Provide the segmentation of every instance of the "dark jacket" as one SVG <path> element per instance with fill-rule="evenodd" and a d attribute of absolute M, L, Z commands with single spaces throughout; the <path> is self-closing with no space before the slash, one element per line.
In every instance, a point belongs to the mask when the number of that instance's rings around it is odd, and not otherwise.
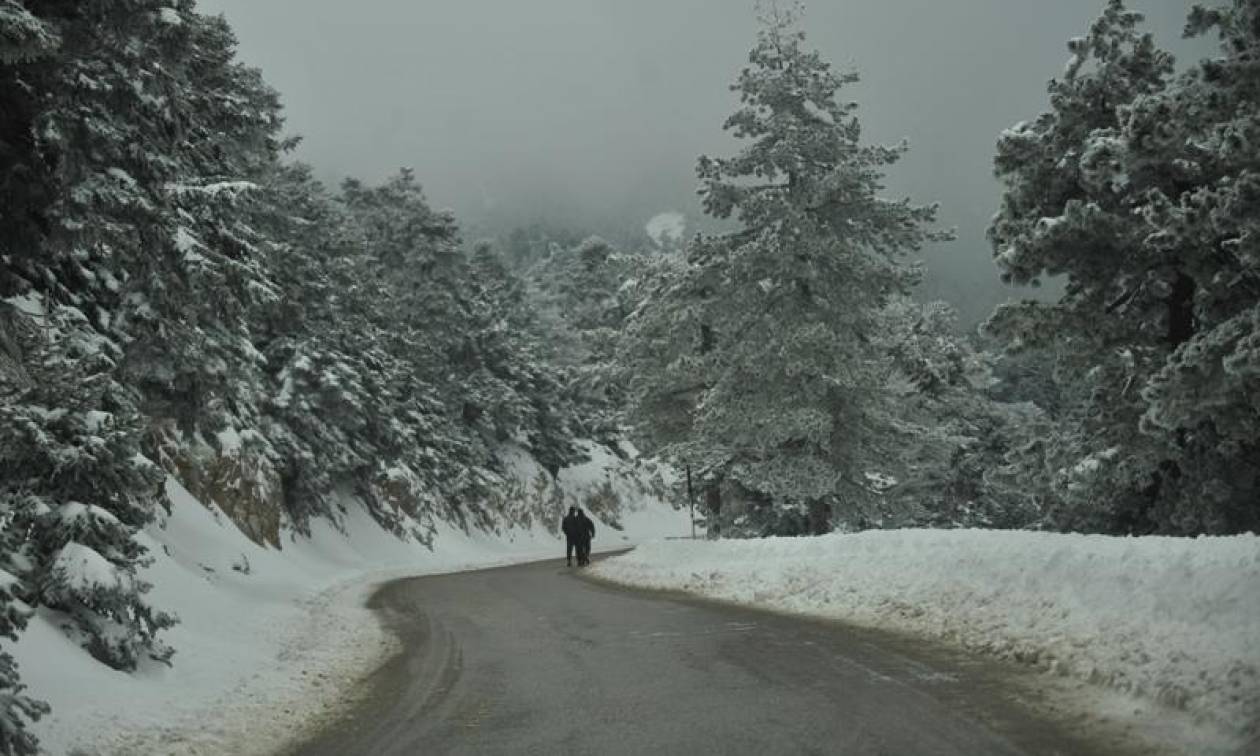
<path fill-rule="evenodd" d="M 580 512 L 576 516 L 576 534 L 574 538 L 581 541 L 589 541 L 594 537 L 595 531 L 595 527 L 593 521 L 586 517 L 584 513 Z"/>
<path fill-rule="evenodd" d="M 577 514 L 570 513 L 565 516 L 562 521 L 562 531 L 568 540 L 575 541 L 579 539 L 579 523 Z"/>

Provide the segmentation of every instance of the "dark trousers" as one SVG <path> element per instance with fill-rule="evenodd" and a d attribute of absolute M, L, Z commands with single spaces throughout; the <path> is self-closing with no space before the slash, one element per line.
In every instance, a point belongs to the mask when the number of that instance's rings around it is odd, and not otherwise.
<path fill-rule="evenodd" d="M 582 555 L 580 546 L 574 539 L 566 537 L 566 563 L 571 565 L 571 560 L 575 549 L 577 550 L 579 562 L 580 565 L 582 561 Z"/>
<path fill-rule="evenodd" d="M 588 539 L 582 539 L 577 542 L 578 561 L 579 565 L 584 565 L 589 564 L 589 559 L 591 547 L 591 541 Z"/>

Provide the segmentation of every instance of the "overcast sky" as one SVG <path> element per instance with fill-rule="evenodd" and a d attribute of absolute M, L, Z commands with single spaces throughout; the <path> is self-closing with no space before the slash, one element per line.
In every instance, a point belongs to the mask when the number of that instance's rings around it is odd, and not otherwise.
<path fill-rule="evenodd" d="M 283 95 L 290 131 L 306 137 L 300 155 L 331 181 L 348 174 L 375 181 L 403 165 L 415 168 L 433 205 L 453 208 L 472 234 L 542 217 L 614 235 L 665 209 L 696 215 L 694 167 L 698 154 L 729 154 L 734 146 L 720 126 L 737 102 L 729 88 L 754 41 L 756 25 L 751 0 L 199 0 L 202 12 L 224 12 L 240 38 L 241 52 Z M 910 141 L 911 151 L 890 178 L 890 193 L 942 204 L 942 222 L 959 230 L 959 241 L 925 252 L 937 290 L 974 320 L 1007 294 L 998 283 L 982 232 L 999 199 L 990 164 L 998 132 L 1046 108 L 1045 81 L 1064 70 L 1066 39 L 1084 32 L 1106 0 L 815 0 L 807 5 L 805 27 L 811 43 L 838 67 L 858 69 L 864 79 L 847 96 L 860 102 L 866 137 L 876 142 Z M 1211 48 L 1180 41 L 1187 0 L 1133 0 L 1161 42 L 1188 60 Z"/>

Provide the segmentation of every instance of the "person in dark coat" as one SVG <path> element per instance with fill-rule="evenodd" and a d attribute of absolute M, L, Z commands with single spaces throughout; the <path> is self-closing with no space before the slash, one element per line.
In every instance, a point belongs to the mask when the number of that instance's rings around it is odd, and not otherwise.
<path fill-rule="evenodd" d="M 576 507 L 570 507 L 568 512 L 562 521 L 562 532 L 564 533 L 566 541 L 566 566 L 572 566 L 572 558 L 575 548 L 578 552 L 579 564 L 581 564 L 581 551 L 579 547 L 579 526 L 577 517 L 578 511 Z"/>
<path fill-rule="evenodd" d="M 590 560 L 591 542 L 594 536 L 595 528 L 593 521 L 587 517 L 582 510 L 578 507 L 575 520 L 576 526 L 578 561 L 580 566 L 589 564 Z"/>

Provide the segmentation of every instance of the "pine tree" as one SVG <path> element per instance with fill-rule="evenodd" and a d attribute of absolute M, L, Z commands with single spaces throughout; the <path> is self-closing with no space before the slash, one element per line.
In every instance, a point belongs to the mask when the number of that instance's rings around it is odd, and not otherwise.
<path fill-rule="evenodd" d="M 16 664 L 11 655 L 0 651 L 0 753 L 24 756 L 39 753 L 38 739 L 26 729 L 27 722 L 35 722 L 51 711 L 48 705 L 23 694 L 26 686 L 21 683 Z M 7 584 L 0 591 L 0 636 L 16 642 L 18 631 L 24 629 L 29 612 L 21 601 L 13 596 Z M 17 579 L 0 571 L 0 579 L 8 584 Z"/>
<path fill-rule="evenodd" d="M 31 566 L 25 555 L 29 538 L 23 523 L 28 520 L 29 514 L 40 502 L 6 485 L 0 491 L 0 636 L 16 642 L 19 632 L 25 628 L 32 611 L 30 605 L 20 597 L 31 593 L 31 583 L 18 575 L 29 575 Z M 47 704 L 24 695 L 16 663 L 10 654 L 0 649 L 0 754 L 35 754 L 38 750 L 38 740 L 26 730 L 27 721 L 36 721 L 50 710 Z M 13 300 L 0 304 L 0 415 L 17 414 L 17 397 L 31 386 L 31 379 L 23 364 L 25 356 L 22 347 L 25 316 L 19 313 Z M 0 430 L 0 454 L 12 441 Z M 20 409 L 28 411 L 35 409 L 28 406 Z M 0 466 L 5 458 L 0 456 Z"/>
<path fill-rule="evenodd" d="M 1005 133 L 998 145 L 997 172 L 1006 184 L 1002 207 L 989 231 L 999 265 L 1007 278 L 1024 283 L 1046 275 L 1066 277 L 1066 293 L 1054 304 L 1027 303 L 998 310 L 990 326 L 1016 348 L 1039 347 L 1054 339 L 1059 356 L 1057 376 L 1069 403 L 1041 459 L 1031 458 L 1029 473 L 1046 481 L 1058 504 L 1053 520 L 1062 527 L 1124 533 L 1238 532 L 1260 526 L 1256 492 L 1260 487 L 1260 406 L 1256 400 L 1260 282 L 1257 225 L 1260 119 L 1256 61 L 1260 43 L 1260 8 L 1254 0 L 1240 0 L 1221 10 L 1194 10 L 1186 33 L 1219 32 L 1223 52 L 1176 77 L 1173 58 L 1139 30 L 1141 16 L 1114 0 L 1086 36 L 1070 41 L 1072 58 L 1062 79 L 1050 83 L 1050 111 Z"/>
<path fill-rule="evenodd" d="M 450 214 L 431 210 L 412 172 L 405 170 L 376 188 L 351 181 L 343 185 L 340 200 L 349 216 L 350 246 L 363 256 L 374 295 L 382 347 L 400 369 L 390 381 L 389 394 L 395 398 L 390 423 L 406 418 L 405 443 L 397 452 L 430 490 L 439 491 L 446 518 L 492 528 L 496 517 L 481 505 L 501 482 L 500 445 L 521 435 L 542 465 L 553 471 L 580 459 L 574 440 L 574 421 L 555 372 L 544 363 L 528 331 L 516 330 L 530 317 L 515 308 L 512 282 L 495 276 L 508 273 L 484 250 L 471 261 L 461 251 L 457 226 Z"/>
<path fill-rule="evenodd" d="M 872 341 L 882 308 L 890 296 L 907 293 L 917 273 L 901 261 L 905 254 L 942 235 L 928 230 L 936 208 L 880 198 L 882 170 L 900 158 L 906 147 L 862 146 L 855 106 L 836 97 L 857 75 L 835 73 L 817 52 L 807 50 L 795 14 L 776 10 L 766 17 L 747 67 L 734 86 L 743 104 L 725 127 L 750 143 L 733 158 L 700 158 L 698 171 L 705 210 L 720 220 L 734 216 L 743 228 L 730 234 L 698 239 L 689 247 L 686 268 L 660 287 L 635 318 L 630 358 L 637 371 L 633 396 L 639 418 L 658 416 L 671 404 L 682 418 L 661 450 L 703 472 L 711 493 L 719 483 L 752 503 L 751 532 L 826 531 L 834 517 L 859 525 L 855 502 L 869 493 L 865 479 L 894 439 L 882 383 L 886 361 Z"/>
<path fill-rule="evenodd" d="M 18 2 L 0 2 L 0 99 L 7 104 L 0 112 L 0 297 L 5 297 L 0 306 L 0 408 L 8 410 L 15 404 L 17 395 L 31 386 L 22 345 L 25 316 L 18 311 L 18 283 L 8 272 L 12 252 L 40 242 L 48 200 L 42 167 L 34 147 L 33 124 L 38 105 L 24 81 L 22 64 L 46 58 L 56 50 L 56 33 Z M 0 494 L 0 636 L 14 642 L 27 623 L 32 609 L 20 596 L 30 592 L 30 584 L 14 573 L 29 573 L 30 565 L 23 555 L 27 547 L 27 535 L 15 521 L 35 505 L 30 499 L 8 489 Z M 38 739 L 27 730 L 27 723 L 37 721 L 50 710 L 47 704 L 25 695 L 15 659 L 0 649 L 0 753 L 23 755 L 38 753 Z"/>
<path fill-rule="evenodd" d="M 40 110 L 31 123 L 35 150 L 49 188 L 42 239 L 10 260 L 15 275 L 56 302 L 76 306 L 97 330 L 116 345 L 118 380 L 139 390 L 140 406 L 150 421 L 145 431 L 169 426 L 178 430 L 177 438 L 149 444 L 149 453 L 164 463 L 216 438 L 216 431 L 253 425 L 259 371 L 243 313 L 274 294 L 266 281 L 258 240 L 249 225 L 251 178 L 276 157 L 275 132 L 279 128 L 278 101 L 255 73 L 232 60 L 234 42 L 223 20 L 194 14 L 191 2 L 116 1 L 40 4 L 39 14 L 58 34 L 60 50 L 28 73 L 27 86 L 40 95 Z"/>
<path fill-rule="evenodd" d="M 490 481 L 486 468 L 494 458 L 484 439 L 475 429 L 491 407 L 507 395 L 484 383 L 466 393 L 459 380 L 473 367 L 475 352 L 468 328 L 467 264 L 459 248 L 458 231 L 452 216 L 431 210 L 412 171 L 404 169 L 378 187 L 368 187 L 355 180 L 344 181 L 339 199 L 349 216 L 350 246 L 362 257 L 370 289 L 362 293 L 380 300 L 371 302 L 383 349 L 399 370 L 382 372 L 391 401 L 381 407 L 387 413 L 378 424 L 384 428 L 396 417 L 406 418 L 418 436 L 416 450 L 417 473 L 443 495 L 446 517 L 461 521 L 489 521 L 474 503 L 484 494 Z M 409 451 L 390 449 L 397 459 Z"/>
<path fill-rule="evenodd" d="M 907 297 L 893 298 L 884 312 L 885 325 L 878 339 L 891 357 L 892 368 L 886 383 L 897 395 L 895 420 L 901 427 L 905 438 L 893 463 L 884 467 L 896 476 L 894 484 L 886 476 L 882 498 L 893 502 L 885 516 L 900 517 L 920 525 L 953 527 L 968 526 L 1014 528 L 1035 523 L 1040 515 L 1037 498 L 1010 478 L 1007 459 L 1044 420 L 1044 413 L 1032 403 L 1002 401 L 990 391 L 998 384 L 995 356 L 980 349 L 973 338 L 958 332 L 955 311 L 942 301 L 920 304 Z"/>
<path fill-rule="evenodd" d="M 528 298 L 525 282 L 510 271 L 491 242 L 480 242 L 474 245 L 470 270 L 474 287 L 474 327 L 480 329 L 479 343 L 487 368 L 502 379 L 519 398 L 522 410 L 514 429 L 499 420 L 498 435 L 502 441 L 515 432 L 524 434 L 530 454 L 554 476 L 561 468 L 582 461 L 575 438 L 583 425 L 577 415 L 580 410 L 565 385 L 565 370 L 548 359 L 547 341 L 556 334 L 543 331 L 532 301 Z"/>
<path fill-rule="evenodd" d="M 388 435 L 394 426 L 387 423 L 393 397 L 385 387 L 388 357 L 382 350 L 372 289 L 364 261 L 347 240 L 349 218 L 305 164 L 278 166 L 261 185 L 261 196 L 270 210 L 261 222 L 264 235 L 278 242 L 268 247 L 269 265 L 279 296 L 255 312 L 252 328 L 258 348 L 265 358 L 268 391 L 263 429 L 277 459 L 286 513 L 298 532 L 308 532 L 312 517 L 338 518 L 335 490 L 369 475 L 384 446 L 402 446 L 401 440 L 385 445 L 377 435 Z"/>
<path fill-rule="evenodd" d="M 585 435 L 615 449 L 622 432 L 622 415 L 626 400 L 624 381 L 616 366 L 616 354 L 625 322 L 635 304 L 629 285 L 647 261 L 644 257 L 621 253 L 601 237 L 589 237 L 574 247 L 556 249 L 528 272 L 533 294 L 546 329 L 545 350 L 550 361 L 566 370 L 569 379 L 567 395 L 582 416 Z"/>
<path fill-rule="evenodd" d="M 43 605 L 64 612 L 83 644 L 103 662 L 128 670 L 143 656 L 166 660 L 171 650 L 155 636 L 174 619 L 149 606 L 143 595 L 149 586 L 135 576 L 147 557 L 134 534 L 151 520 L 163 499 L 159 472 L 141 454 L 137 395 L 117 379 L 125 348 L 115 327 L 120 296 L 129 275 L 119 261 L 133 251 L 96 241 L 128 237 L 122 227 L 145 213 L 145 203 L 123 172 L 88 163 L 103 157 L 67 146 L 102 125 L 91 118 L 58 121 L 70 97 L 95 81 L 91 75 L 112 68 L 102 38 L 138 31 L 132 8 L 117 4 L 42 3 L 30 10 L 10 2 L 4 5 L 5 41 L 16 39 L 21 53 L 4 55 L 3 88 L 16 94 L 12 110 L 6 108 L 3 195 L 3 278 L 0 282 L 12 369 L 1 379 L 0 491 L 6 526 L 21 537 L 7 546 L 6 569 L 21 581 L 11 588 L 30 605 Z M 90 218 L 66 212 L 70 205 L 109 209 Z M 14 17 L 21 33 L 9 35 Z M 108 18 L 109 30 L 96 28 Z"/>
<path fill-rule="evenodd" d="M 173 617 L 150 606 L 144 596 L 150 586 L 136 574 L 148 561 L 145 548 L 134 539 L 137 531 L 153 519 L 155 506 L 163 501 L 161 472 L 140 453 L 138 419 L 131 394 L 111 378 L 112 362 L 100 347 L 101 339 L 76 309 L 63 307 L 45 313 L 38 300 L 29 295 L 18 300 L 23 308 L 9 317 L 11 344 L 22 356 L 20 371 L 10 373 L 0 385 L 0 497 L 10 531 L 25 536 L 6 557 L 5 569 L 22 580 L 16 593 L 29 604 L 46 606 L 65 613 L 85 648 L 101 661 L 120 669 L 133 669 L 143 656 L 166 662 L 173 652 L 156 634 L 175 623 Z"/>

